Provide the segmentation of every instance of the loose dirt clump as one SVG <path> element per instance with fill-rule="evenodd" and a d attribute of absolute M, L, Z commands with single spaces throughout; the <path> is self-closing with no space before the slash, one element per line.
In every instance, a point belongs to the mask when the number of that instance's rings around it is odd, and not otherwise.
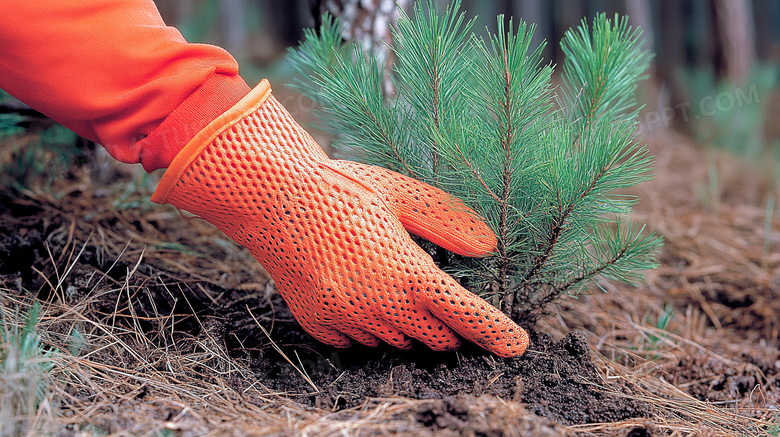
<path fill-rule="evenodd" d="M 667 366 L 665 370 L 673 384 L 682 388 L 699 400 L 717 402 L 734 402 L 743 398 L 758 386 L 766 382 L 759 369 L 754 365 L 729 361 L 700 355 L 700 356 L 684 356 L 673 366 Z"/>
<path fill-rule="evenodd" d="M 665 376 L 671 383 L 680 388 L 699 400 L 711 402 L 730 403 L 738 403 L 748 401 L 754 396 L 760 396 L 764 402 L 768 401 L 780 405 L 780 380 L 778 373 L 780 369 L 780 351 L 772 357 L 755 357 L 744 353 L 739 362 L 707 354 L 689 355 L 681 357 L 677 362 L 665 365 L 662 370 Z"/>
<path fill-rule="evenodd" d="M 489 396 L 477 397 L 469 395 L 460 395 L 444 398 L 435 402 L 427 402 L 420 405 L 415 419 L 422 425 L 438 433 L 449 431 L 461 436 L 519 436 L 556 437 L 567 434 L 563 428 L 554 423 L 530 419 L 525 409 L 516 404 L 505 403 Z"/>

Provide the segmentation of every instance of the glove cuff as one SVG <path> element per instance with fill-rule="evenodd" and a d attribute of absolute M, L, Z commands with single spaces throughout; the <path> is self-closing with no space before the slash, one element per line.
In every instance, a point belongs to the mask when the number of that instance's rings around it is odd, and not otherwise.
<path fill-rule="evenodd" d="M 163 175 L 151 199 L 154 203 L 165 204 L 170 193 L 183 174 L 200 152 L 212 142 L 216 137 L 246 116 L 260 108 L 271 94 L 270 83 L 264 78 L 253 90 L 232 107 L 210 123 L 192 138 L 177 154 Z"/>

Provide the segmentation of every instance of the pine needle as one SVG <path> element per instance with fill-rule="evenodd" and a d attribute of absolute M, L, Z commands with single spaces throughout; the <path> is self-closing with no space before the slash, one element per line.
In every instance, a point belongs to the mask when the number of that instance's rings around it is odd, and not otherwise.
<path fill-rule="evenodd" d="M 248 312 L 257 325 L 263 332 L 271 343 L 274 349 L 296 370 L 311 387 L 315 390 L 315 394 L 321 392 L 313 381 L 308 375 L 305 371 L 301 370 L 303 368 L 302 363 L 300 368 L 293 363 L 290 359 L 271 337 L 267 330 L 262 326 L 251 311 L 248 305 L 246 307 Z M 300 359 L 298 356 L 299 361 L 300 363 Z M 297 358 L 297 351 L 296 356 Z"/>

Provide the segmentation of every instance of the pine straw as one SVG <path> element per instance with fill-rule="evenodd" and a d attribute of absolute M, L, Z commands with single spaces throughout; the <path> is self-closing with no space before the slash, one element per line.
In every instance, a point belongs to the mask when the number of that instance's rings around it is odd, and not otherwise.
<path fill-rule="evenodd" d="M 264 387 L 246 363 L 230 358 L 222 343 L 208 336 L 176 339 L 171 332 L 173 314 L 157 314 L 152 322 L 160 326 L 155 343 L 142 331 L 130 297 L 150 286 L 199 288 L 216 304 L 221 298 L 204 285 L 243 290 L 248 295 L 273 295 L 272 283 L 244 249 L 238 248 L 207 224 L 180 216 L 174 209 L 148 204 L 149 184 L 119 165 L 121 174 L 78 173 L 76 178 L 49 191 L 29 190 L 14 204 L 43 210 L 39 217 L 18 219 L 20 228 L 31 230 L 61 225 L 48 231 L 47 242 L 58 248 L 47 253 L 50 266 L 38 274 L 50 292 L 39 328 L 47 344 L 60 350 L 50 382 L 53 408 L 42 408 L 30 429 L 77 430 L 96 426 L 115 435 L 155 435 L 167 430 L 186 435 L 433 435 L 455 435 L 503 430 L 506 435 L 629 435 L 643 429 L 654 435 L 685 436 L 765 435 L 766 426 L 780 421 L 777 372 L 769 372 L 780 360 L 778 345 L 780 256 L 778 252 L 780 220 L 775 219 L 772 235 L 764 236 L 764 208 L 759 199 L 767 190 L 760 178 L 742 178 L 739 185 L 728 181 L 717 215 L 700 200 L 701 187 L 706 187 L 706 164 L 702 163 L 702 152 L 682 138 L 664 132 L 647 138 L 658 157 L 658 180 L 640 188 L 643 201 L 636 216 L 666 237 L 662 268 L 648 274 L 647 284 L 637 288 L 601 283 L 610 293 L 583 296 L 540 324 L 539 329 L 556 337 L 577 329 L 588 337 L 605 382 L 619 380 L 632 389 L 630 396 L 650 403 L 657 413 L 653 418 L 565 427 L 526 411 L 521 403 L 488 396 L 464 396 L 445 400 L 369 399 L 359 407 L 341 411 L 328 411 L 304 406 Z M 31 304 L 30 294 L 0 276 L 0 309 L 6 321 Z M 116 323 L 116 316 L 96 312 L 94 301 L 119 290 L 116 307 L 128 323 Z M 122 273 L 123 281 L 96 269 L 90 277 L 82 262 L 87 253 Z M 721 375 L 754 382 L 747 390 L 716 390 L 712 383 Z M 130 180 L 136 181 L 136 191 L 122 197 L 132 208 L 118 206 L 113 191 Z M 718 301 L 726 295 L 748 293 L 753 304 L 733 308 Z M 86 298 L 74 301 L 68 297 L 72 285 L 91 290 Z M 668 303 L 675 314 L 667 326 L 656 326 Z M 91 187 L 97 179 L 123 181 L 96 191 Z M 727 399 L 703 400 L 702 395 L 725 395 Z M 274 314 L 254 314 L 265 324 Z M 774 251 L 761 252 L 766 237 Z M 84 336 L 83 345 L 73 339 L 74 331 Z M 730 179 L 728 171 L 741 166 L 728 166 L 722 181 Z M 461 407 L 462 415 L 446 416 Z"/>

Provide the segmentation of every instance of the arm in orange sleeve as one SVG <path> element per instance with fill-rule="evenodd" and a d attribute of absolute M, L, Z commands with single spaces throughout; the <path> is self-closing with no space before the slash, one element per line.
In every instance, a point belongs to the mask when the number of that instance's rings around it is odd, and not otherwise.
<path fill-rule="evenodd" d="M 250 88 L 238 74 L 238 64 L 226 50 L 212 45 L 188 43 L 177 29 L 165 25 L 154 3 L 149 0 L 115 0 L 105 1 L 58 0 L 54 1 L 7 1 L 0 16 L 0 87 L 27 104 L 57 121 L 80 135 L 103 145 L 114 158 L 127 163 L 142 163 L 147 171 L 167 167 L 184 145 L 204 127 L 248 94 Z"/>

